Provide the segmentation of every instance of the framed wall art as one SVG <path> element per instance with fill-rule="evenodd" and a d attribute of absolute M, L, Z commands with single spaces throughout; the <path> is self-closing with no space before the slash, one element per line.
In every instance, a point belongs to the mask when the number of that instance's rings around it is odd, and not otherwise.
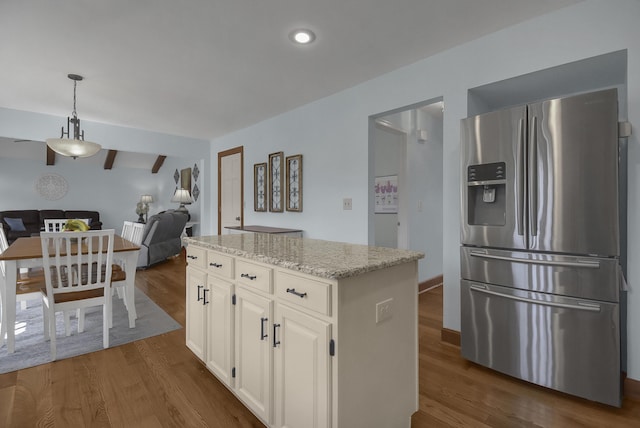
<path fill-rule="evenodd" d="M 398 213 L 398 178 L 395 174 L 391 176 L 387 176 L 375 177 L 374 191 L 375 195 L 375 214 Z"/>
<path fill-rule="evenodd" d="M 286 179 L 287 183 L 286 200 L 286 211 L 302 212 L 302 154 L 295 155 L 286 157 Z"/>
<path fill-rule="evenodd" d="M 283 188 L 282 190 L 283 177 L 282 173 L 284 161 L 283 152 L 277 152 L 269 155 L 269 211 L 274 212 L 283 212 Z"/>
<path fill-rule="evenodd" d="M 266 188 L 267 180 L 267 163 L 259 163 L 254 165 L 254 211 L 259 212 L 263 212 L 267 211 L 267 192 Z"/>

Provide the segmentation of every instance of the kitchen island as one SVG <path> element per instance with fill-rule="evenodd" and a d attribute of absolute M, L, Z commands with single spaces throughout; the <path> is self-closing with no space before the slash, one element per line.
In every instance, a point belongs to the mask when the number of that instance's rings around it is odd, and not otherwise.
<path fill-rule="evenodd" d="M 270 427 L 410 427 L 411 416 L 418 408 L 417 261 L 425 255 L 418 252 L 293 237 L 257 233 L 247 234 L 184 238 L 187 249 L 187 299 L 186 344 L 211 372 L 233 392 L 254 414 Z"/>

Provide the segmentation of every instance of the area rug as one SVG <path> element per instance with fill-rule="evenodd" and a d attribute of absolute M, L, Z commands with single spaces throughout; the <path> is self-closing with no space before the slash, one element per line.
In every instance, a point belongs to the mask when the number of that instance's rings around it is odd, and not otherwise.
<path fill-rule="evenodd" d="M 41 301 L 30 301 L 26 310 L 21 310 L 18 302 L 16 310 L 16 332 L 15 353 L 8 355 L 5 343 L 0 348 L 0 374 L 51 362 L 50 349 L 50 342 L 44 340 L 42 311 Z M 136 289 L 135 302 L 138 317 L 135 328 L 129 329 L 128 316 L 123 301 L 114 296 L 113 301 L 113 326 L 110 330 L 110 347 L 116 346 L 161 334 L 181 328 L 181 325 L 167 314 L 141 291 Z M 77 333 L 77 320 L 75 316 L 71 316 L 71 336 L 66 337 L 64 333 L 64 322 L 61 313 L 56 314 L 57 334 L 57 360 L 102 350 L 102 307 L 87 308 L 85 316 L 85 327 L 83 333 Z"/>

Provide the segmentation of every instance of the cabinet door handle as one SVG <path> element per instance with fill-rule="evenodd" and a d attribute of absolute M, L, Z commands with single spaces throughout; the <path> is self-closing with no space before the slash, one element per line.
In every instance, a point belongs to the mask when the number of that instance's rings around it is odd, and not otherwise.
<path fill-rule="evenodd" d="M 208 290 L 209 292 L 209 289 L 203 289 L 203 305 L 205 305 L 209 303 L 210 302 L 206 300 L 206 294 Z"/>
<path fill-rule="evenodd" d="M 306 292 L 302 293 L 296 291 L 295 288 L 287 288 L 285 292 L 293 294 L 301 298 L 303 298 L 307 296 L 307 294 Z"/>
<path fill-rule="evenodd" d="M 273 346 L 274 348 L 281 343 L 279 342 L 281 341 L 277 340 L 277 328 L 280 327 L 280 324 L 274 324 L 273 333 Z"/>
<path fill-rule="evenodd" d="M 243 273 L 242 272 L 241 277 L 246 278 L 250 280 L 255 280 L 257 277 L 255 275 L 245 274 L 247 273 Z"/>
<path fill-rule="evenodd" d="M 267 336 L 268 338 L 268 334 L 265 334 L 265 322 L 268 321 L 268 318 L 261 317 L 261 336 L 260 340 L 264 340 Z"/>
<path fill-rule="evenodd" d="M 216 262 L 213 262 L 209 263 L 210 266 L 218 268 L 222 267 L 222 264 L 214 263 Z"/>
<path fill-rule="evenodd" d="M 197 288 L 197 301 L 199 301 L 203 299 L 201 296 L 201 289 L 203 289 L 203 287 L 202 285 L 198 285 Z"/>

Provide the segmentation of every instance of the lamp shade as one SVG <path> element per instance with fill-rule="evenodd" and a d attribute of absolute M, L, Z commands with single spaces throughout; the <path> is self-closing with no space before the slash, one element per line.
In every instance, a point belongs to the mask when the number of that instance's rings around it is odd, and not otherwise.
<path fill-rule="evenodd" d="M 98 153 L 101 149 L 101 145 L 88 141 L 66 138 L 52 138 L 46 140 L 46 144 L 54 151 L 59 154 L 64 156 L 76 158 L 89 157 Z"/>
<path fill-rule="evenodd" d="M 183 204 L 191 203 L 192 201 L 191 195 L 190 195 L 189 191 L 185 189 L 180 188 L 175 190 L 175 192 L 171 200 L 171 202 Z"/>
<path fill-rule="evenodd" d="M 141 198 L 140 202 L 148 204 L 153 202 L 153 196 L 151 195 L 142 195 Z"/>

